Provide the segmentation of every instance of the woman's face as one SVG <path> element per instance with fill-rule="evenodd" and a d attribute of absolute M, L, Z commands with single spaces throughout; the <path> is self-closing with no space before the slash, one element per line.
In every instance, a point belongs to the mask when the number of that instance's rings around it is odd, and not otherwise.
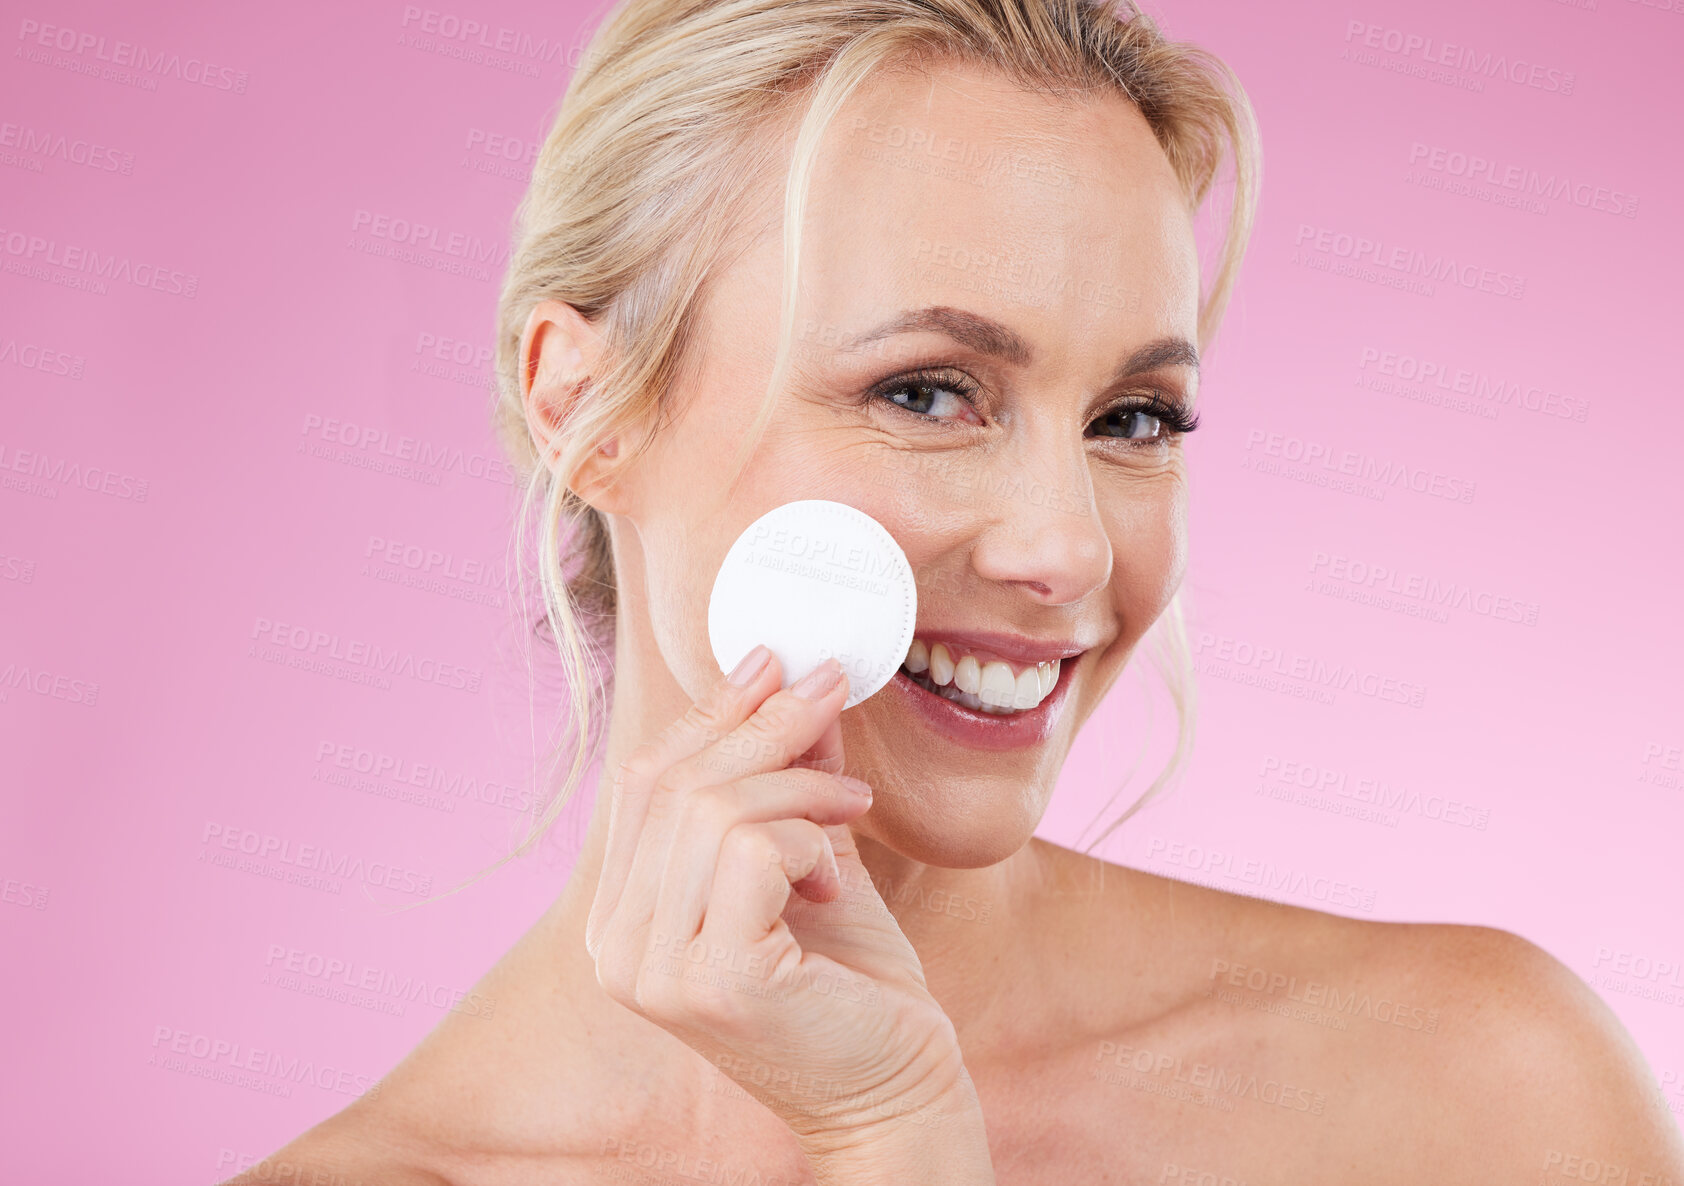
<path fill-rule="evenodd" d="M 1186 479 L 1173 408 L 1189 410 L 1196 391 L 1197 258 L 1190 219 L 1171 168 L 1139 111 L 1111 95 L 1077 105 L 1028 93 L 982 69 L 946 66 L 876 75 L 837 116 L 820 154 L 804 229 L 792 370 L 767 428 L 734 491 L 727 463 L 755 416 L 770 377 L 779 328 L 782 240 L 777 222 L 712 282 L 698 335 L 697 359 L 663 427 L 629 469 L 618 550 L 634 549 L 644 590 L 653 636 L 670 671 L 693 698 L 719 676 L 707 638 L 711 584 L 732 541 L 763 512 L 794 499 L 833 499 L 862 509 L 884 524 L 905 551 L 919 583 L 914 659 L 882 691 L 841 717 L 848 771 L 874 784 L 875 804 L 856 830 L 915 860 L 957 868 L 994 863 L 1022 847 L 1039 821 L 1074 738 L 1177 589 L 1185 564 Z M 931 690 L 948 669 L 932 649 L 939 641 L 969 699 Z M 1040 707 L 1000 715 L 962 705 L 1031 703 L 1051 684 Z"/>

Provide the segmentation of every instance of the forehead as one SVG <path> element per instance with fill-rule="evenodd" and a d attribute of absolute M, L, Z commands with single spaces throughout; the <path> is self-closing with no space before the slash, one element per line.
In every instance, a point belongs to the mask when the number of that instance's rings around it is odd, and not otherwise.
<path fill-rule="evenodd" d="M 1196 336 L 1198 267 L 1190 214 L 1176 177 L 1145 119 L 1134 105 L 1112 91 L 1072 99 L 1022 90 L 1002 74 L 973 65 L 942 63 L 884 70 L 867 79 L 837 114 L 820 149 L 803 224 L 800 303 L 804 323 L 844 335 L 904 309 L 938 303 L 970 309 L 1059 344 L 1064 354 L 1111 354 L 1167 332 Z"/>

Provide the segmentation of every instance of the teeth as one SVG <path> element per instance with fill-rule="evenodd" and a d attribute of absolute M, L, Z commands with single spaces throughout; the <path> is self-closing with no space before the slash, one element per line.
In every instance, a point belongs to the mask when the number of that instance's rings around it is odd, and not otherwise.
<path fill-rule="evenodd" d="M 983 703 L 992 707 L 1015 708 L 1017 682 L 1009 665 L 996 661 L 987 663 L 981 670 L 980 685 L 976 692 Z M 974 662 L 968 656 L 964 662 Z"/>
<path fill-rule="evenodd" d="M 954 678 L 955 668 L 949 652 L 944 644 L 937 643 L 930 649 L 929 660 L 929 675 L 931 682 L 938 686 L 950 684 Z"/>
<path fill-rule="evenodd" d="M 922 687 L 975 710 L 1004 714 L 1034 709 L 1051 692 L 1057 681 L 1062 663 L 1058 660 L 1034 664 L 1014 672 L 1012 664 L 997 660 L 982 661 L 972 655 L 960 653 L 957 658 L 944 643 L 929 644 L 916 638 L 909 648 L 903 667 Z"/>
<path fill-rule="evenodd" d="M 1010 707 L 1020 710 L 1036 707 L 1043 697 L 1039 672 L 1039 665 L 1032 668 L 1027 668 L 1012 681 L 1012 687 Z"/>
<path fill-rule="evenodd" d="M 971 695 L 978 695 L 981 687 L 981 666 L 975 658 L 966 654 L 956 663 L 953 682 L 962 691 Z"/>

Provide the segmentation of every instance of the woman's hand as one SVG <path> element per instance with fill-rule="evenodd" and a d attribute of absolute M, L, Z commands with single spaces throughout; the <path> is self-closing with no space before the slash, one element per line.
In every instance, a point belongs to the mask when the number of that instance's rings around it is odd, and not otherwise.
<path fill-rule="evenodd" d="M 616 772 L 603 869 L 585 933 L 599 981 L 611 997 L 684 1041 L 790 1125 L 823 1181 L 870 1181 L 882 1174 L 915 1174 L 925 1181 L 993 1182 L 981 1118 L 951 1022 L 927 989 L 919 960 L 862 867 L 847 824 L 870 808 L 870 787 L 843 775 L 839 714 L 846 697 L 846 677 L 832 659 L 784 692 L 778 662 L 763 646 L 656 739 L 635 751 Z"/>

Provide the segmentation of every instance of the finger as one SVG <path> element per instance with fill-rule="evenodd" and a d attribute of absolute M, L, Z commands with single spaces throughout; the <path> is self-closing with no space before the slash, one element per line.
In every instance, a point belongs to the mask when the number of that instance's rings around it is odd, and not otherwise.
<path fill-rule="evenodd" d="M 705 749 L 672 764 L 660 779 L 655 792 L 655 799 L 678 797 L 697 787 L 724 783 L 755 774 L 786 768 L 816 744 L 836 719 L 847 696 L 847 677 L 836 660 L 829 658 L 790 688 L 766 697 L 748 718 Z M 803 695 L 805 680 L 820 681 L 827 676 L 834 682 Z"/>
<path fill-rule="evenodd" d="M 781 915 L 806 956 L 822 955 L 871 979 L 892 979 L 905 975 L 909 962 L 919 985 L 924 983 L 921 965 L 882 893 L 895 893 L 892 883 L 881 892 L 861 862 L 852 827 L 824 826 L 837 862 L 840 889 L 828 903 L 815 904 L 803 897 L 789 900 Z M 991 911 L 991 902 L 967 902 L 968 907 Z"/>
<path fill-rule="evenodd" d="M 766 697 L 781 686 L 779 660 L 763 645 L 752 650 L 735 672 L 720 677 L 701 700 L 649 742 L 637 748 L 616 769 L 613 779 L 603 863 L 586 928 L 586 946 L 594 955 L 601 930 L 617 908 L 636 853 L 657 779 L 677 761 L 722 738 L 748 718 Z M 751 668 L 743 684 L 732 679 L 744 679 L 743 667 Z"/>
<path fill-rule="evenodd" d="M 783 923 L 782 914 L 796 883 L 827 898 L 835 895 L 837 875 L 829 838 L 820 826 L 803 819 L 738 825 L 728 833 L 720 847 L 718 863 L 699 935 L 709 949 L 749 953 Z"/>
<path fill-rule="evenodd" d="M 677 845 L 683 818 L 682 806 L 690 795 L 703 787 L 725 785 L 747 777 L 785 769 L 794 758 L 812 746 L 846 701 L 846 677 L 837 661 L 830 658 L 788 690 L 773 691 L 741 725 L 698 752 L 671 765 L 655 779 L 646 793 L 640 832 L 622 880 L 614 889 L 613 905 L 602 917 L 636 930 L 652 926 L 671 853 Z"/>
<path fill-rule="evenodd" d="M 838 715 L 810 748 L 791 764 L 795 766 L 810 768 L 832 774 L 841 774 L 844 769 L 844 754 L 840 719 Z"/>
<path fill-rule="evenodd" d="M 800 818 L 819 826 L 846 824 L 869 808 L 872 799 L 841 779 L 811 770 L 792 768 L 689 792 L 680 808 L 666 865 L 657 879 L 659 887 L 652 922 L 659 933 L 688 940 L 701 930 L 724 839 L 738 825 Z M 826 862 L 826 871 L 835 874 L 833 857 Z M 833 877 L 827 884 L 831 892 L 840 888 Z"/>

